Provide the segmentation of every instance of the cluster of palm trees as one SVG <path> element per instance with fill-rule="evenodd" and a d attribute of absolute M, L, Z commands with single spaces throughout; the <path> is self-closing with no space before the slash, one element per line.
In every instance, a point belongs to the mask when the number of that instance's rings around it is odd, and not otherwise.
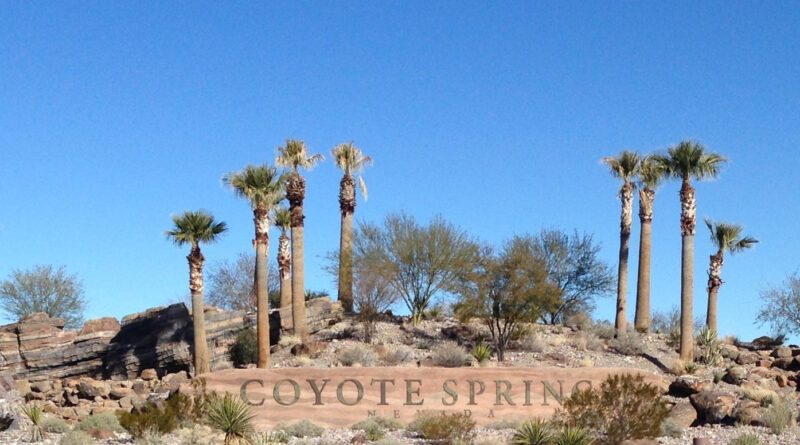
<path fill-rule="evenodd" d="M 223 176 L 223 182 L 232 189 L 235 195 L 248 201 L 252 209 L 255 232 L 253 244 L 256 254 L 254 281 L 257 305 L 257 333 L 258 353 L 257 366 L 262 369 L 268 366 L 270 352 L 269 343 L 268 270 L 269 230 L 273 224 L 280 229 L 277 259 L 280 278 L 280 308 L 291 308 L 291 326 L 295 334 L 304 341 L 308 334 L 305 309 L 303 222 L 303 205 L 306 189 L 305 179 L 300 175 L 300 169 L 310 170 L 325 157 L 320 154 L 308 154 L 304 141 L 289 139 L 279 150 L 274 163 L 279 167 L 286 167 L 288 171 L 284 172 L 266 164 L 246 166 L 243 170 L 228 173 Z M 190 268 L 190 284 L 194 338 L 194 367 L 197 375 L 210 371 L 210 360 L 206 341 L 203 305 L 203 256 L 198 245 L 213 242 L 228 228 L 224 222 L 217 222 L 209 212 L 200 211 L 187 211 L 173 217 L 174 228 L 165 233 L 179 246 L 189 244 L 192 248 L 187 258 Z M 352 246 L 353 216 L 356 204 L 354 174 L 373 161 L 351 142 L 335 146 L 331 151 L 337 167 L 345 171 L 340 186 L 341 231 L 339 279 L 339 299 L 347 312 L 353 311 Z M 359 178 L 363 195 L 366 200 L 366 190 L 363 179 Z M 288 209 L 280 203 L 285 199 L 290 203 Z"/>
<path fill-rule="evenodd" d="M 619 194 L 622 203 L 618 279 L 615 325 L 617 335 L 624 335 L 627 327 L 626 314 L 627 279 L 629 240 L 631 234 L 632 218 L 633 192 L 638 187 L 639 203 L 639 215 L 641 226 L 639 250 L 637 293 L 634 327 L 637 331 L 648 332 L 650 327 L 650 270 L 653 205 L 656 189 L 667 178 L 681 179 L 680 199 L 681 205 L 680 225 L 682 240 L 681 271 L 681 282 L 680 359 L 687 361 L 693 360 L 693 292 L 694 240 L 696 224 L 696 205 L 695 190 L 691 184 L 691 179 L 700 180 L 717 177 L 727 159 L 721 155 L 708 151 L 698 142 L 684 141 L 667 149 L 667 154 L 654 154 L 643 156 L 631 151 L 624 151 L 617 156 L 602 159 L 613 175 L 623 181 Z M 709 269 L 707 327 L 717 335 L 717 294 L 722 283 L 721 272 L 724 252 L 734 253 L 751 247 L 759 241 L 751 237 L 742 236 L 743 227 L 737 224 L 715 223 L 705 219 L 717 252 L 711 256 Z"/>

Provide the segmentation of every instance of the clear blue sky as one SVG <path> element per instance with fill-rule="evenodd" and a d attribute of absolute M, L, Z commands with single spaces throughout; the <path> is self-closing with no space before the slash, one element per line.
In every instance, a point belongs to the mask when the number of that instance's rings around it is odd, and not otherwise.
<path fill-rule="evenodd" d="M 0 1 L 0 277 L 37 264 L 61 264 L 84 279 L 90 317 L 123 315 L 179 299 L 187 292 L 186 252 L 164 239 L 173 213 L 203 207 L 229 223 L 231 229 L 218 244 L 203 248 L 209 263 L 249 250 L 253 229 L 250 208 L 220 184 L 221 175 L 250 163 L 273 162 L 276 148 L 288 137 L 304 139 L 311 151 L 327 154 L 334 144 L 352 140 L 376 161 L 365 174 L 371 199 L 357 207 L 356 220 L 380 220 L 387 212 L 404 210 L 424 221 L 438 213 L 485 241 L 497 243 L 517 233 L 537 232 L 543 227 L 592 232 L 603 246 L 602 255 L 616 270 L 619 218 L 618 185 L 598 160 L 627 148 L 650 152 L 689 137 L 732 160 L 717 181 L 697 184 L 698 215 L 741 223 L 762 242 L 754 250 L 726 260 L 720 297 L 720 331 L 748 337 L 767 331 L 753 326 L 761 291 L 800 267 L 800 240 L 796 235 L 800 156 L 800 6 L 790 2 L 420 2 L 404 1 L 364 2 L 42 2 Z M 338 170 L 328 161 L 307 175 L 306 262 L 307 288 L 336 292 L 332 280 L 321 270 L 322 254 L 339 247 Z M 680 252 L 678 184 L 670 183 L 656 197 L 653 248 L 653 306 L 661 311 L 679 303 Z M 702 223 L 696 240 L 695 305 L 698 317 L 705 313 L 706 268 L 711 247 Z M 633 319 L 638 219 L 632 236 L 629 319 Z M 612 319 L 614 299 L 599 300 L 598 318 Z M 274 259 L 276 232 L 269 255 Z"/>

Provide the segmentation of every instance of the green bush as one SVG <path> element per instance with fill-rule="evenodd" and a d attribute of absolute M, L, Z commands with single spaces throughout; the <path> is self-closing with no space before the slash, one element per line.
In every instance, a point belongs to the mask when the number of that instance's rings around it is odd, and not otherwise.
<path fill-rule="evenodd" d="M 720 342 L 715 331 L 710 329 L 707 327 L 703 327 L 697 335 L 696 340 L 701 352 L 700 361 L 708 366 L 720 366 L 724 360 L 723 360 Z"/>
<path fill-rule="evenodd" d="M 475 358 L 477 362 L 481 363 L 486 360 L 490 358 L 492 354 L 492 347 L 482 342 L 477 342 L 471 351 L 471 355 Z"/>
<path fill-rule="evenodd" d="M 729 443 L 729 445 L 763 445 L 763 443 L 756 435 L 750 434 L 745 433 L 738 436 Z"/>
<path fill-rule="evenodd" d="M 796 414 L 792 401 L 784 399 L 779 399 L 774 401 L 769 407 L 765 409 L 762 418 L 766 426 L 770 428 L 774 434 L 779 435 L 788 427 L 793 425 Z"/>
<path fill-rule="evenodd" d="M 91 445 L 95 443 L 95 441 L 87 432 L 79 430 L 72 430 L 63 435 L 59 441 L 59 445 Z"/>
<path fill-rule="evenodd" d="M 420 435 L 426 440 L 441 441 L 447 444 L 452 444 L 460 441 L 465 442 L 471 441 L 474 435 L 475 422 L 467 415 L 461 412 L 452 413 L 438 412 L 430 412 L 424 411 L 408 425 L 407 430 Z"/>
<path fill-rule="evenodd" d="M 386 434 L 384 429 L 376 422 L 371 418 L 367 418 L 356 423 L 352 425 L 351 429 L 358 430 L 363 430 L 366 434 L 367 440 L 372 441 L 379 440 L 385 437 Z"/>
<path fill-rule="evenodd" d="M 149 402 L 143 406 L 130 412 L 122 411 L 118 411 L 117 414 L 121 426 L 136 438 L 140 438 L 150 431 L 157 431 L 164 434 L 172 432 L 177 426 L 177 417 L 172 410 L 167 409 L 163 410 L 159 408 L 156 404 Z"/>
<path fill-rule="evenodd" d="M 58 417 L 53 417 L 49 416 L 43 418 L 40 424 L 44 431 L 51 433 L 55 433 L 62 434 L 70 430 L 70 426 L 62 419 Z"/>
<path fill-rule="evenodd" d="M 267 431 L 269 432 L 264 432 L 252 434 L 250 437 L 252 445 L 265 445 L 284 444 L 289 442 L 289 436 L 282 431 Z"/>
<path fill-rule="evenodd" d="M 530 419 L 519 426 L 512 437 L 511 442 L 514 445 L 550 445 L 554 439 L 549 425 L 540 419 L 536 418 L 537 419 Z"/>
<path fill-rule="evenodd" d="M 89 431 L 96 428 L 103 429 L 115 432 L 123 432 L 124 429 L 115 415 L 110 413 L 102 413 L 88 416 L 81 420 L 74 428 L 83 431 Z"/>
<path fill-rule="evenodd" d="M 567 426 L 559 430 L 559 431 L 555 438 L 554 445 L 592 445 L 594 441 L 593 440 L 585 429 L 579 427 Z"/>
<path fill-rule="evenodd" d="M 235 367 L 239 368 L 244 367 L 249 364 L 253 364 L 257 362 L 258 354 L 258 348 L 257 335 L 254 329 L 248 327 L 238 333 L 234 342 L 228 349 L 228 356 Z"/>
<path fill-rule="evenodd" d="M 558 415 L 563 424 L 586 428 L 591 435 L 606 443 L 614 444 L 629 439 L 652 439 L 660 435 L 660 426 L 670 411 L 661 399 L 660 390 L 655 386 L 645 383 L 641 375 L 633 376 L 629 374 L 623 376 L 617 375 L 611 376 L 604 381 L 599 389 L 589 389 L 578 391 L 565 401 Z"/>
<path fill-rule="evenodd" d="M 431 355 L 433 362 L 436 366 L 447 367 L 451 368 L 464 366 L 469 361 L 469 357 L 463 347 L 454 342 L 447 342 L 437 346 L 432 350 Z"/>
<path fill-rule="evenodd" d="M 319 437 L 325 432 L 324 428 L 314 423 L 307 419 L 304 419 L 291 424 L 282 422 L 275 426 L 275 430 L 283 432 L 289 436 L 294 437 L 308 437 L 310 438 Z"/>
<path fill-rule="evenodd" d="M 216 398 L 212 400 L 208 407 L 207 420 L 209 425 L 222 431 L 225 435 L 224 443 L 227 445 L 247 438 L 249 434 L 253 432 L 252 420 L 256 417 L 251 408 L 243 401 L 228 394 L 221 398 Z"/>
<path fill-rule="evenodd" d="M 379 416 L 374 416 L 369 418 L 386 430 L 398 430 L 403 428 L 404 424 L 395 419 Z"/>

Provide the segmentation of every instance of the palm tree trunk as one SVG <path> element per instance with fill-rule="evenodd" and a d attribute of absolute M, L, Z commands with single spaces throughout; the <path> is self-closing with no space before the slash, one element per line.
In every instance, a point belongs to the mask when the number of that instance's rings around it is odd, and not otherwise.
<path fill-rule="evenodd" d="M 281 309 L 292 307 L 292 294 L 290 276 L 291 258 L 290 243 L 289 238 L 284 231 L 279 238 L 278 261 L 280 284 L 280 291 L 281 301 L 280 305 Z M 287 325 L 291 321 L 287 320 Z"/>
<path fill-rule="evenodd" d="M 639 191 L 639 199 L 640 209 L 639 214 L 641 227 L 639 249 L 637 288 L 636 307 L 634 324 L 636 331 L 645 333 L 650 331 L 650 275 L 652 240 L 652 229 L 653 203 L 656 191 L 646 188 Z"/>
<path fill-rule="evenodd" d="M 696 208 L 695 191 L 690 184 L 688 178 L 684 178 L 680 193 L 682 210 L 681 217 L 682 250 L 681 273 L 681 333 L 679 354 L 681 359 L 688 362 L 693 361 L 694 352 L 693 341 L 693 279 L 694 257 L 694 241 L 696 218 Z"/>
<path fill-rule="evenodd" d="M 292 313 L 294 333 L 305 341 L 308 333 L 305 310 L 304 265 L 304 248 L 303 233 L 304 227 L 303 202 L 305 195 L 305 181 L 297 172 L 293 172 L 286 184 L 286 194 L 290 204 L 291 226 L 292 274 Z"/>
<path fill-rule="evenodd" d="M 629 244 L 632 222 L 632 212 L 633 190 L 631 183 L 625 183 L 621 189 L 620 194 L 622 204 L 621 215 L 618 279 L 617 300 L 615 325 L 616 335 L 619 336 L 625 334 L 627 328 L 626 311 L 627 283 L 629 248 Z"/>
<path fill-rule="evenodd" d="M 190 281 L 189 285 L 192 299 L 192 312 L 195 376 L 210 372 L 210 362 L 206 334 L 204 313 L 203 292 L 204 285 L 203 278 L 203 268 L 204 258 L 198 246 L 193 246 L 191 251 L 187 258 L 190 268 Z"/>
<path fill-rule="evenodd" d="M 724 262 L 723 251 L 718 251 L 717 254 L 710 256 L 710 265 L 708 273 L 709 276 L 707 292 L 708 290 L 707 327 L 711 331 L 716 335 L 718 334 L 717 325 L 717 298 L 719 289 L 722 284 L 721 271 Z"/>
<path fill-rule="evenodd" d="M 341 303 L 346 313 L 352 313 L 354 309 L 353 290 L 353 255 L 352 251 L 353 221 L 353 216 L 356 203 L 355 196 L 355 178 L 349 174 L 345 174 L 340 183 L 340 189 L 339 198 L 341 214 L 341 225 L 339 257 L 338 294 L 338 299 Z"/>
<path fill-rule="evenodd" d="M 257 307 L 257 339 L 258 349 L 257 368 L 267 368 L 269 364 L 270 351 L 269 336 L 269 325 L 268 278 L 269 222 L 268 211 L 265 209 L 256 209 L 254 212 L 254 219 L 256 234 L 255 242 L 256 246 L 255 274 Z"/>

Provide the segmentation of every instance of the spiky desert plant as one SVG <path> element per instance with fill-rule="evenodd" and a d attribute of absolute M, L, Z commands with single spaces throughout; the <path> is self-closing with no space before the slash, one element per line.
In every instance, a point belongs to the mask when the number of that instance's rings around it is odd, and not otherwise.
<path fill-rule="evenodd" d="M 22 405 L 21 410 L 32 423 L 30 430 L 29 442 L 39 442 L 44 440 L 45 436 L 45 432 L 41 423 L 43 415 L 43 405 L 36 403 L 32 403 L 28 404 Z"/>
<path fill-rule="evenodd" d="M 621 335 L 626 332 L 626 309 L 629 244 L 632 222 L 632 213 L 633 193 L 635 186 L 634 180 L 639 170 L 640 157 L 637 153 L 625 150 L 616 157 L 603 158 L 603 162 L 608 166 L 612 176 L 621 179 L 623 183 L 619 192 L 621 202 L 620 243 L 618 273 L 617 300 L 615 324 L 616 334 Z"/>
<path fill-rule="evenodd" d="M 225 445 L 242 442 L 251 444 L 250 434 L 254 431 L 252 423 L 255 415 L 249 406 L 244 402 L 235 398 L 228 393 L 224 397 L 212 399 L 208 407 L 207 418 L 209 425 L 220 430 L 225 434 L 224 439 Z"/>
<path fill-rule="evenodd" d="M 514 433 L 510 442 L 514 445 L 547 445 L 551 444 L 554 438 L 549 425 L 541 419 L 537 418 L 533 418 L 523 423 Z"/>
<path fill-rule="evenodd" d="M 177 245 L 181 246 L 189 244 L 191 249 L 187 258 L 190 270 L 190 279 L 189 284 L 192 300 L 192 316 L 194 340 L 194 363 L 196 376 L 210 371 L 210 361 L 206 338 L 203 297 L 204 284 L 203 279 L 203 266 L 205 259 L 200 249 L 200 243 L 211 243 L 217 240 L 220 234 L 227 230 L 226 222 L 217 222 L 211 214 L 203 210 L 197 211 L 186 211 L 180 215 L 176 215 L 172 217 L 174 228 L 164 233 Z"/>
<path fill-rule="evenodd" d="M 589 435 L 587 431 L 583 428 L 575 426 L 566 426 L 559 431 L 555 437 L 554 445 L 591 445 L 595 442 Z"/>

